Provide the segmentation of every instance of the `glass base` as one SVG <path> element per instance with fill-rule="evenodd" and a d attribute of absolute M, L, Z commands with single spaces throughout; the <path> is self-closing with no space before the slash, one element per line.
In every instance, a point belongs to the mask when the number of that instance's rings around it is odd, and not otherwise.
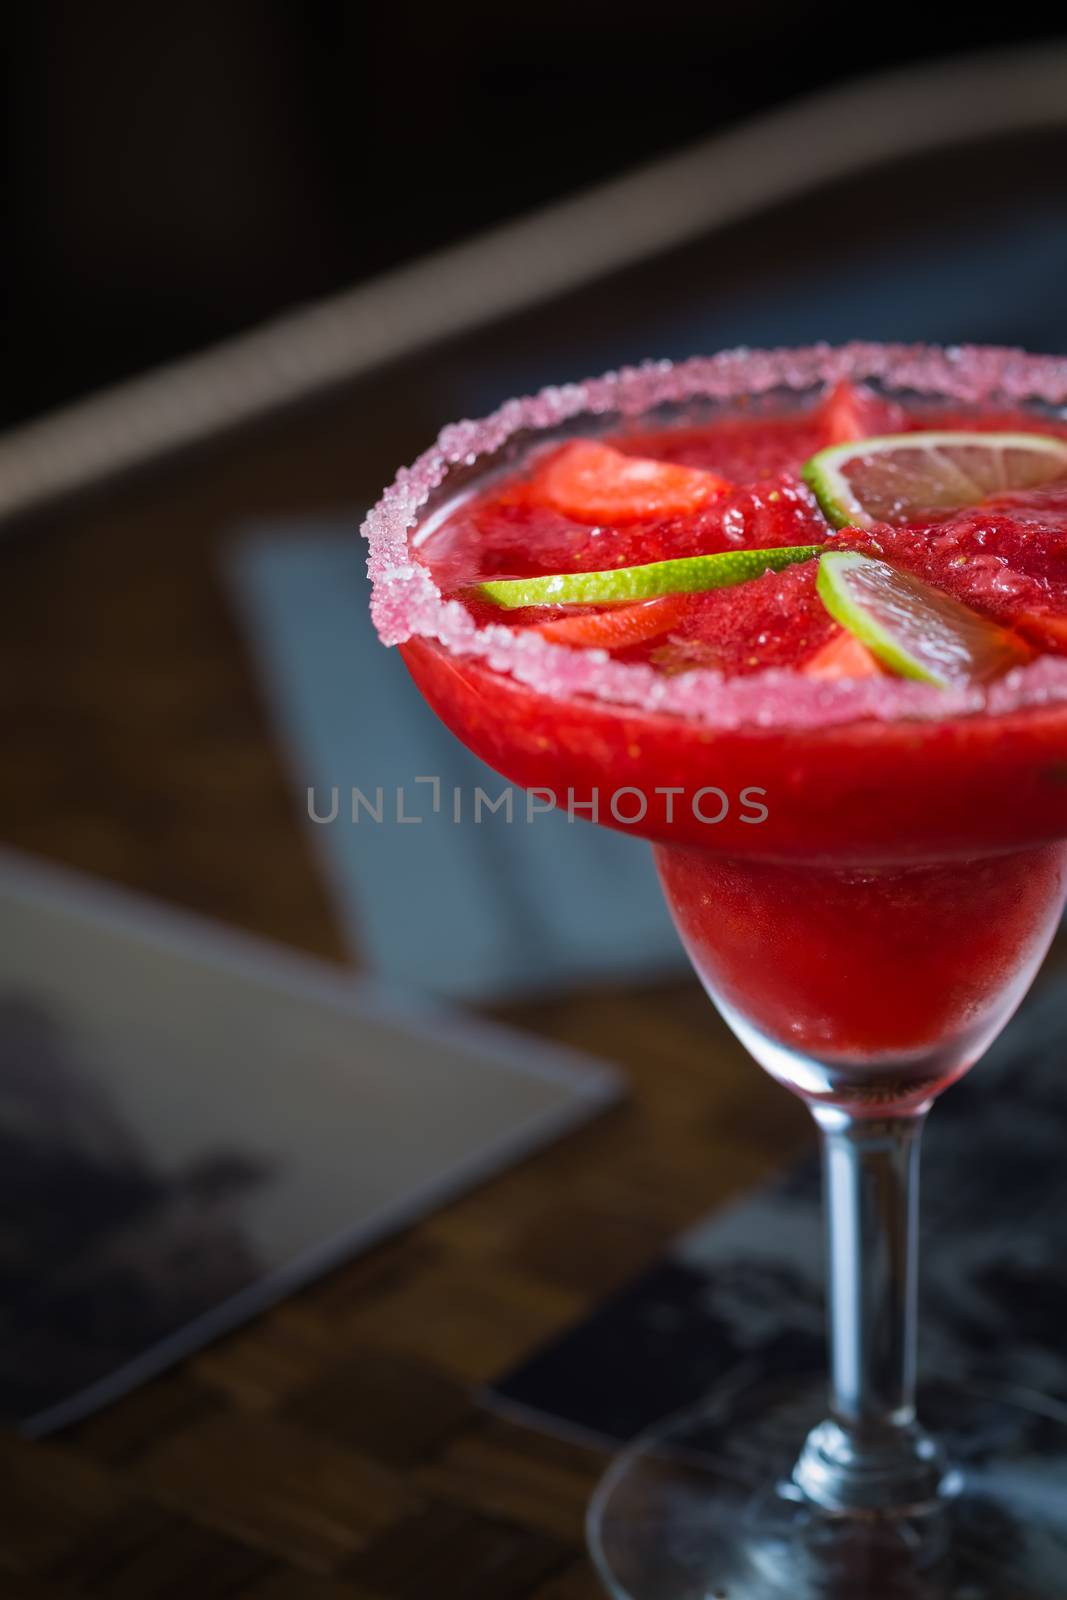
<path fill-rule="evenodd" d="M 783 1385 L 732 1385 L 692 1411 L 677 1415 L 642 1435 L 613 1461 L 590 1505 L 587 1537 L 598 1574 L 614 1600 L 961 1600 L 1049 1600 L 1067 1593 L 1067 1407 L 1028 1393 L 932 1382 L 920 1392 L 920 1416 L 943 1446 L 950 1465 L 934 1497 L 899 1514 L 825 1511 L 804 1498 L 791 1476 L 806 1435 L 826 1410 L 824 1376 Z"/>

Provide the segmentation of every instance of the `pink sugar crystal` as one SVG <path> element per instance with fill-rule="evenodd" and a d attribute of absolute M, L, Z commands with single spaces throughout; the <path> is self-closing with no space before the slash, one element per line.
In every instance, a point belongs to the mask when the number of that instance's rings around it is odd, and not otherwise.
<path fill-rule="evenodd" d="M 472 655 L 543 694 L 556 697 L 583 696 L 730 729 L 744 726 L 808 728 L 863 719 L 940 718 L 978 713 L 998 714 L 1067 700 L 1067 658 L 1044 657 L 986 687 L 939 688 L 886 677 L 827 683 L 777 669 L 727 681 L 709 669 L 666 678 L 644 665 L 617 662 L 598 650 L 576 650 L 556 645 L 533 633 L 492 625 L 479 627 L 459 602 L 447 602 L 425 568 L 412 559 L 410 538 L 428 501 L 456 469 L 487 462 L 520 431 L 546 432 L 578 417 L 612 413 L 635 417 L 661 407 L 701 398 L 727 402 L 782 389 L 800 394 L 842 380 L 881 380 L 895 391 L 965 404 L 1023 405 L 1037 401 L 1061 409 L 1067 402 L 1067 359 L 996 348 L 855 345 L 766 351 L 740 349 L 682 363 L 654 362 L 509 401 L 485 419 L 453 423 L 410 468 L 402 468 L 361 528 L 370 545 L 368 570 L 373 582 L 372 615 L 382 641 L 389 646 L 416 637 L 435 639 L 457 655 Z"/>

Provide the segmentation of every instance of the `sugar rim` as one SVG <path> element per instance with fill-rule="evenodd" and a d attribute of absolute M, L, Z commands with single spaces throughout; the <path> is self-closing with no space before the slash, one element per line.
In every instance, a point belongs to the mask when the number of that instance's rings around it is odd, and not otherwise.
<path fill-rule="evenodd" d="M 417 637 L 438 642 L 454 655 L 475 657 L 539 693 L 558 698 L 586 698 L 617 707 L 682 718 L 718 728 L 808 728 L 863 720 L 942 719 L 986 713 L 992 715 L 1067 702 L 1067 659 L 1045 657 L 985 687 L 942 688 L 883 677 L 841 683 L 813 681 L 780 669 L 731 680 L 707 668 L 674 677 L 662 676 L 646 665 L 615 662 L 603 650 L 575 650 L 495 623 L 480 628 L 459 601 L 446 601 L 426 568 L 412 559 L 410 533 L 418 527 L 420 511 L 454 468 L 468 469 L 499 451 L 519 432 L 549 430 L 581 416 L 639 416 L 661 406 L 702 399 L 728 402 L 784 389 L 800 392 L 844 378 L 881 380 L 895 391 L 970 404 L 1067 404 L 1067 358 L 1032 355 L 1011 348 L 854 344 L 769 350 L 741 348 L 678 363 L 652 362 L 508 401 L 486 418 L 453 423 L 410 467 L 401 469 L 361 527 L 370 547 L 371 612 L 382 643 L 393 646 Z"/>

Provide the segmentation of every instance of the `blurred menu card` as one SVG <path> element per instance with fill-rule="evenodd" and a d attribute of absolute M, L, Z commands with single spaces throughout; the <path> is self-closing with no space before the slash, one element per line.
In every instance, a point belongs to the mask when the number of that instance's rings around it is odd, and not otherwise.
<path fill-rule="evenodd" d="M 0 1419 L 36 1434 L 77 1419 L 386 1233 L 592 1115 L 616 1097 L 616 1077 L 598 1063 L 383 989 L 335 968 L 0 852 Z"/>

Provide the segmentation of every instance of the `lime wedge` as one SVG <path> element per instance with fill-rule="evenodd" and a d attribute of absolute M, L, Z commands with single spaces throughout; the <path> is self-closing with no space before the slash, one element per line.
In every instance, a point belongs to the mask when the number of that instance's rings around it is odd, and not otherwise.
<path fill-rule="evenodd" d="M 507 609 L 553 605 L 595 605 L 639 600 L 665 594 L 702 591 L 734 585 L 815 557 L 821 546 L 802 546 L 736 550 L 611 569 L 510 580 L 492 580 L 477 586 L 477 595 Z"/>
<path fill-rule="evenodd" d="M 1067 473 L 1067 439 L 1036 434 L 944 431 L 881 436 L 834 445 L 817 453 L 806 464 L 802 473 L 832 525 L 867 527 L 878 521 L 899 524 L 956 510 L 1010 490 L 1036 488 Z"/>
<path fill-rule="evenodd" d="M 1020 638 L 915 577 L 880 560 L 856 552 L 834 551 L 821 555 L 816 589 L 830 614 L 894 674 L 941 686 L 986 681 L 1031 658 L 1031 650 Z"/>

